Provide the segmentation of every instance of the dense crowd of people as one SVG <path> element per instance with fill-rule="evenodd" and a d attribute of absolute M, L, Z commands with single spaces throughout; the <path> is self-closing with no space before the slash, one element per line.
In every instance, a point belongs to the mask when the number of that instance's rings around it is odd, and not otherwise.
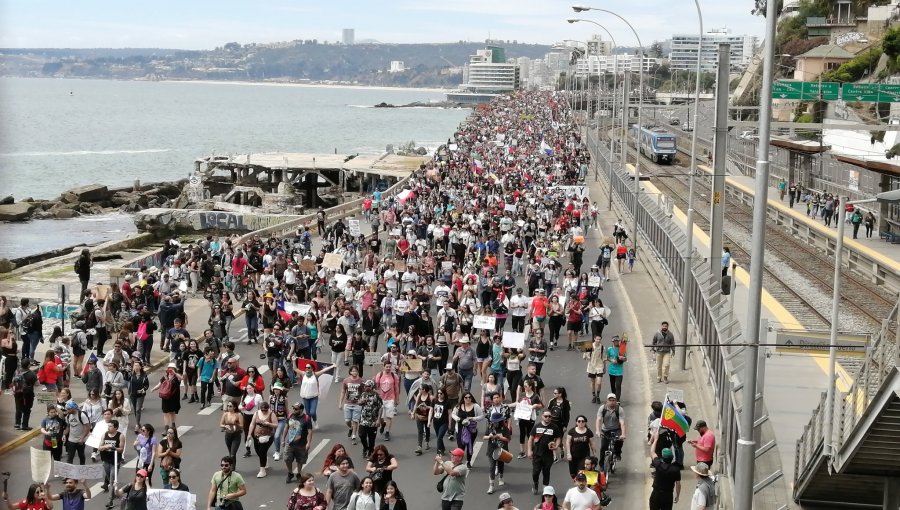
<path fill-rule="evenodd" d="M 597 509 L 607 504 L 608 461 L 620 457 L 627 430 L 621 400 L 627 344 L 618 337 L 603 338 L 612 311 L 602 300 L 603 284 L 614 274 L 630 271 L 636 258 L 621 220 L 600 247 L 598 259 L 585 261 L 585 234 L 598 226 L 598 209 L 581 186 L 590 158 L 572 114 L 557 92 L 519 92 L 478 107 L 428 163 L 413 173 L 399 194 L 371 193 L 360 212 L 372 234 L 364 234 L 342 219 L 330 221 L 324 211 L 312 224 L 286 236 L 210 237 L 191 244 L 165 243 L 160 267 L 144 267 L 100 292 L 85 286 L 72 333 L 51 338 L 52 347 L 34 372 L 34 332 L 40 336 L 40 311 L 23 301 L 15 311 L 0 299 L 0 337 L 8 365 L 2 386 L 16 396 L 16 427 L 28 431 L 35 387 L 58 392 L 57 405 L 50 405 L 40 425 L 44 446 L 58 460 L 86 462 L 85 440 L 99 421 L 107 424 L 102 445 L 90 454 L 107 468 L 103 491 L 113 490 L 129 508 L 139 508 L 156 474 L 162 487 L 187 490 L 180 480 L 181 455 L 190 453 L 178 438 L 176 420 L 184 405 L 219 406 L 224 456 L 199 504 L 214 508 L 238 508 L 248 489 L 237 467 L 239 457 L 257 457 L 259 479 L 280 469 L 270 461 L 283 463 L 286 483 L 297 484 L 288 497 L 288 510 L 405 510 L 406 502 L 393 474 L 401 467 L 388 447 L 394 422 L 406 416 L 416 424 L 416 456 L 434 450 L 432 473 L 438 477 L 442 509 L 462 509 L 477 441 L 484 441 L 489 494 L 501 491 L 498 508 L 514 508 L 503 469 L 515 456 L 532 462 L 531 491 L 542 500 L 533 508 Z M 333 445 L 320 470 L 306 464 L 319 427 L 322 386 L 334 382 L 331 397 L 342 410 L 347 442 Z M 561 354 L 556 349 L 581 352 L 587 366 L 584 386 L 546 388 L 541 375 Z M 653 462 L 660 481 L 679 477 L 684 442 L 657 432 L 649 440 L 660 449 Z M 126 446 L 119 431 L 133 429 L 138 460 L 133 482 L 117 488 L 111 485 Z M 231 326 L 242 314 L 248 343 L 259 346 L 258 360 L 236 355 Z M 553 465 L 565 461 L 573 487 L 559 497 L 549 481 Z M 672 334 L 663 329 L 659 335 L 660 380 L 667 377 Z M 159 405 L 164 417 L 160 438 L 140 414 L 146 405 Z M 195 299 L 208 302 L 209 313 L 203 325 L 186 313 L 185 303 Z M 595 412 L 573 408 L 566 391 L 589 391 Z M 146 374 L 154 348 L 168 356 L 163 374 Z M 67 387 L 79 378 L 89 393 L 83 404 L 72 401 Z M 74 268 L 83 282 L 89 281 L 90 253 L 86 251 Z M 348 447 L 359 448 L 366 462 L 355 467 Z M 701 448 L 714 449 L 711 432 Z"/>

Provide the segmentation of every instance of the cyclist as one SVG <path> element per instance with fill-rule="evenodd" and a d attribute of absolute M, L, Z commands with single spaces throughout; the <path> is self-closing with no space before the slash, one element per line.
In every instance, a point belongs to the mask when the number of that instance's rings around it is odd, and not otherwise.
<path fill-rule="evenodd" d="M 603 456 L 608 448 L 610 439 L 616 438 L 613 444 L 614 454 L 617 459 L 621 459 L 622 444 L 626 438 L 626 432 L 625 423 L 621 407 L 614 393 L 608 394 L 606 403 L 598 409 L 595 425 L 596 434 L 601 437 L 600 451 Z"/>

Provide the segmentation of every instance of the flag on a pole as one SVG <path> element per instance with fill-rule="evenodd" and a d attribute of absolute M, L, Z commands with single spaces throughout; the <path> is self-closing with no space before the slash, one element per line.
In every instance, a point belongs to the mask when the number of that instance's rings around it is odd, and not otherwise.
<path fill-rule="evenodd" d="M 660 426 L 673 430 L 679 437 L 684 437 L 689 430 L 689 424 L 684 416 L 673 403 L 667 401 L 664 406 L 661 417 Z"/>
<path fill-rule="evenodd" d="M 543 154 L 549 156 L 553 156 L 554 152 L 554 149 L 547 144 L 546 141 L 542 140 L 540 145 L 541 151 Z"/>

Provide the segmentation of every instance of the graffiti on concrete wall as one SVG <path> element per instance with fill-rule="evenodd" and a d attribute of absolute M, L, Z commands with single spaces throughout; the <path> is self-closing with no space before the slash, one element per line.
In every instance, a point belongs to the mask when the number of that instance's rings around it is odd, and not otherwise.
<path fill-rule="evenodd" d="M 244 214 L 228 212 L 202 212 L 192 217 L 192 225 L 197 230 L 209 230 L 252 231 L 273 226 L 284 222 L 290 218 L 268 215 L 268 216 Z"/>

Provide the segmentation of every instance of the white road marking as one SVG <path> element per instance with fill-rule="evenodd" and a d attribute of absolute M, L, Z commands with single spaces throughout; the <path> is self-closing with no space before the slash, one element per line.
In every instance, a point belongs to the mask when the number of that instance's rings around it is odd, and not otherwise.
<path fill-rule="evenodd" d="M 321 440 L 314 449 L 309 452 L 307 461 L 306 466 L 308 466 L 313 459 L 329 444 L 331 440 L 326 438 Z"/>

